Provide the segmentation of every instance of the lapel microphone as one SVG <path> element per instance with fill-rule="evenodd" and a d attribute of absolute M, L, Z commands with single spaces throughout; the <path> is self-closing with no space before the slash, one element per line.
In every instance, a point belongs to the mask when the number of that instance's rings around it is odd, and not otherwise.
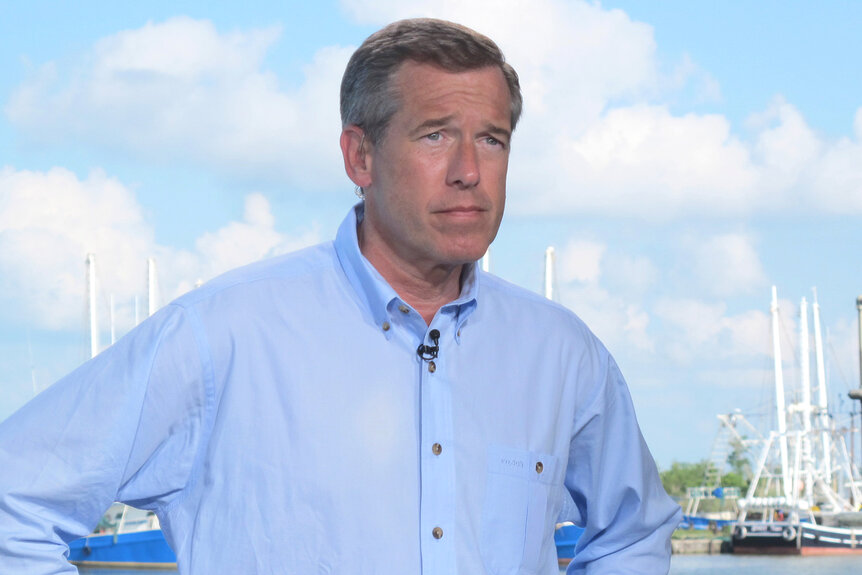
<path fill-rule="evenodd" d="M 424 344 L 420 344 L 417 349 L 417 354 L 422 360 L 427 361 L 437 358 L 439 351 L 439 342 L 440 332 L 436 329 L 432 329 L 429 333 L 429 337 L 432 341 L 434 345 L 430 346 Z"/>

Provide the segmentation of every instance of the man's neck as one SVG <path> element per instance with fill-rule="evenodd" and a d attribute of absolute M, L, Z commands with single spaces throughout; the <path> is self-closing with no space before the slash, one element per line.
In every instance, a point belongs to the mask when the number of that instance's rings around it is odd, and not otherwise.
<path fill-rule="evenodd" d="M 458 298 L 461 290 L 461 276 L 464 268 L 463 264 L 453 265 L 428 265 L 424 266 L 417 262 L 403 261 L 394 251 L 378 243 L 369 244 L 363 241 L 362 226 L 358 230 L 360 251 L 403 300 L 415 309 L 429 325 L 439 309 L 444 305 Z"/>

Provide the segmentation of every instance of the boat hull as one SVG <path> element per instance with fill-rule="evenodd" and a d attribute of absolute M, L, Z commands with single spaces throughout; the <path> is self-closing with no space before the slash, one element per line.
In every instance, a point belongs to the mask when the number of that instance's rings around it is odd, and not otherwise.
<path fill-rule="evenodd" d="M 732 537 L 733 552 L 739 554 L 778 554 L 801 555 L 827 555 L 862 554 L 862 529 L 843 527 L 830 527 L 809 523 L 792 524 L 788 523 L 769 523 L 747 522 L 735 525 Z"/>
<path fill-rule="evenodd" d="M 114 535 L 95 535 L 73 541 L 70 545 L 69 561 L 80 566 L 121 567 L 139 567 L 176 569 L 176 556 L 169 546 L 160 530 L 148 530 Z M 555 531 L 555 540 L 560 564 L 564 565 L 571 561 L 575 550 L 575 546 L 584 529 L 573 525 L 564 525 Z"/>
<path fill-rule="evenodd" d="M 94 535 L 71 542 L 69 560 L 78 566 L 135 567 L 176 569 L 176 556 L 167 543 L 161 530 L 146 530 L 119 534 Z"/>
<path fill-rule="evenodd" d="M 555 531 L 554 537 L 557 551 L 559 565 L 562 567 L 566 566 L 571 561 L 575 554 L 575 548 L 578 541 L 584 531 L 584 528 L 568 523 L 559 526 Z"/>

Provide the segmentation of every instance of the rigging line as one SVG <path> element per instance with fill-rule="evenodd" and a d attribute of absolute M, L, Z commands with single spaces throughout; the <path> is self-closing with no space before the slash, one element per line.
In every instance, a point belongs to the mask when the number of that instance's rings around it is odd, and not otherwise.
<path fill-rule="evenodd" d="M 787 328 L 780 313 L 779 312 L 778 317 L 781 331 L 789 345 L 792 359 L 794 365 L 798 365 L 798 361 L 796 357 L 796 351 L 794 343 L 794 338 L 789 335 Z"/>
<path fill-rule="evenodd" d="M 827 345 L 831 354 L 831 357 L 833 361 L 832 365 L 838 370 L 841 381 L 844 383 L 846 391 L 850 392 L 851 388 L 848 380 L 845 376 L 840 363 L 838 360 L 837 354 L 833 345 L 831 341 L 827 341 Z"/>

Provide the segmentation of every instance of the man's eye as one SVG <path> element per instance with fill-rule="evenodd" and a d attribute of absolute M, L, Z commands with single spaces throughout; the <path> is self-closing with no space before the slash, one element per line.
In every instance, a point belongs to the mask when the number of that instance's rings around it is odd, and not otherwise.
<path fill-rule="evenodd" d="M 435 133 L 427 134 L 426 138 L 433 141 L 437 141 L 440 140 L 441 136 L 440 132 L 433 132 Z"/>

